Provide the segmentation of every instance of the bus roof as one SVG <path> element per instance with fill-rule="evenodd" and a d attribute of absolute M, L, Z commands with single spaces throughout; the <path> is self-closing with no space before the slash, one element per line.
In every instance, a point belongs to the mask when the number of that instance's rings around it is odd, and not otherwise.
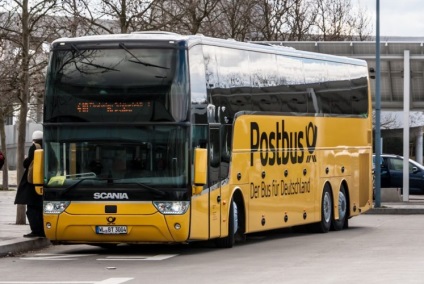
<path fill-rule="evenodd" d="M 296 50 L 294 48 L 269 44 L 250 42 L 242 42 L 231 39 L 224 39 L 208 37 L 200 34 L 192 35 L 181 35 L 176 33 L 160 31 L 146 31 L 142 32 L 135 32 L 127 34 L 115 34 L 97 35 L 68 38 L 60 38 L 53 41 L 53 44 L 57 43 L 76 42 L 95 42 L 121 41 L 138 41 L 142 40 L 163 41 L 183 41 L 188 48 L 198 44 L 203 44 L 253 51 L 285 55 L 289 56 L 300 57 L 330 61 L 339 62 L 349 64 L 367 66 L 366 61 L 358 59 L 340 56 Z"/>

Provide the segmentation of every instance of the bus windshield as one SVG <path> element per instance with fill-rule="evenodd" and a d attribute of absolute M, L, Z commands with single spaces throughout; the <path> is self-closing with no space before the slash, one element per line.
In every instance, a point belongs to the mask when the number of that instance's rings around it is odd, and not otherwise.
<path fill-rule="evenodd" d="M 88 127 L 76 126 L 62 126 L 47 126 L 44 133 L 45 139 L 46 163 L 47 167 L 46 171 L 47 187 L 67 188 L 76 186 L 81 187 L 132 187 L 136 185 L 147 186 L 153 188 L 178 188 L 187 187 L 188 150 L 187 139 L 186 140 L 188 128 L 179 126 L 121 126 L 117 127 L 105 126 Z"/>
<path fill-rule="evenodd" d="M 52 54 L 50 68 L 48 74 L 46 92 L 46 108 L 44 114 L 44 122 L 122 122 L 181 121 L 186 120 L 188 115 L 188 94 L 185 50 L 174 48 L 142 47 L 119 42 L 111 44 L 98 44 L 94 48 L 75 43 L 68 43 L 55 48 Z"/>

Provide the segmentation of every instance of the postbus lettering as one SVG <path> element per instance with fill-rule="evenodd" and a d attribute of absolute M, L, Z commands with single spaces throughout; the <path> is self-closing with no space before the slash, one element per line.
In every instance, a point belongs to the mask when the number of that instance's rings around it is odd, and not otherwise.
<path fill-rule="evenodd" d="M 289 132 L 285 130 L 285 121 L 282 119 L 281 124 L 276 121 L 275 131 L 269 132 L 262 132 L 257 122 L 251 122 L 250 137 L 251 154 L 250 161 L 251 166 L 253 166 L 255 152 L 259 152 L 261 164 L 264 166 L 269 165 L 284 165 L 289 163 L 294 164 L 299 164 L 304 162 L 306 149 L 311 156 L 315 151 L 318 131 L 318 127 L 311 122 L 307 125 L 306 125 L 304 130 Z"/>

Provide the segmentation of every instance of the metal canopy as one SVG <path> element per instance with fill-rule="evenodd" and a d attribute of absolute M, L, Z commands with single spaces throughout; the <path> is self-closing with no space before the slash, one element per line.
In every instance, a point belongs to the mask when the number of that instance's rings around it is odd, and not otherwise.
<path fill-rule="evenodd" d="M 398 41 L 381 43 L 380 53 L 381 75 L 381 109 L 385 111 L 404 110 L 404 83 L 403 79 L 404 65 L 404 55 L 406 50 L 409 50 L 410 58 L 410 89 L 410 110 L 417 111 L 424 111 L 424 41 L 419 42 L 415 41 L 408 42 Z M 330 54 L 355 58 L 366 60 L 370 69 L 370 76 L 375 69 L 376 43 L 372 41 L 332 42 L 295 42 L 287 41 L 281 42 L 265 42 L 271 44 L 290 47 L 300 50 Z M 375 80 L 371 80 L 371 88 L 373 103 L 375 102 Z"/>

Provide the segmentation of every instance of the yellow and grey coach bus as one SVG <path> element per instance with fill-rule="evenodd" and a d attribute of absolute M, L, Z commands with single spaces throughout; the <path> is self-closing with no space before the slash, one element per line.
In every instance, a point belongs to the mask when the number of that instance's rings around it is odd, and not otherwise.
<path fill-rule="evenodd" d="M 85 243 L 105 246 L 122 243 L 186 243 L 196 241 L 214 240 L 218 247 L 231 247 L 250 233 L 294 226 L 304 226 L 323 233 L 348 227 L 348 219 L 368 210 L 372 203 L 371 167 L 372 147 L 372 126 L 371 103 L 367 64 L 361 60 L 304 52 L 289 48 L 205 37 L 201 35 L 182 35 L 164 32 L 141 32 L 129 34 L 93 36 L 56 39 L 52 44 L 47 77 L 44 111 L 44 149 L 37 151 L 34 169 L 37 186 L 44 198 L 44 231 L 53 243 Z"/>

